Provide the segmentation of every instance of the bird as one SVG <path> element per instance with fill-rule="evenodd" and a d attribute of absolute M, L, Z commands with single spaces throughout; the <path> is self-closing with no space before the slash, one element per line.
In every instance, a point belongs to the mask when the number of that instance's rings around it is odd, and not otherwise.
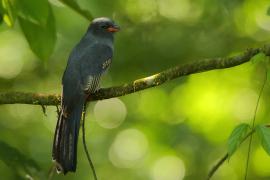
<path fill-rule="evenodd" d="M 102 17 L 98 18 L 95 18 L 90 24 L 86 32 L 77 45 L 73 49 L 70 54 L 68 60 L 67 65 L 62 78 L 62 84 L 61 109 L 57 122 L 55 130 L 52 154 L 53 161 L 55 162 L 57 171 L 65 174 L 69 172 L 76 172 L 77 162 L 77 145 L 81 119 L 85 103 L 89 96 L 94 93 L 100 88 L 99 84 L 102 76 L 111 65 L 114 51 L 114 34 L 121 29 L 114 21 L 106 17 Z"/>

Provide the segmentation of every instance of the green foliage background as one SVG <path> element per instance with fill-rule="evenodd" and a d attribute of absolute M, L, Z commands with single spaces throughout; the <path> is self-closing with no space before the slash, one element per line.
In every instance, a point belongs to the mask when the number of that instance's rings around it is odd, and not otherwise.
<path fill-rule="evenodd" d="M 2 0 L 0 34 L 0 91 L 26 91 L 48 93 L 61 93 L 61 79 L 69 53 L 85 32 L 92 17 L 107 16 L 113 18 L 123 29 L 116 35 L 114 63 L 102 83 L 104 87 L 121 84 L 156 73 L 174 65 L 214 57 L 224 57 L 235 54 L 249 47 L 261 46 L 270 40 L 270 32 L 269 0 L 263 0 L 146 0 L 116 0 L 112 1 L 102 0 L 49 0 Z M 156 180 L 205 179 L 210 168 L 227 150 L 227 140 L 235 126 L 241 123 L 250 123 L 253 116 L 259 89 L 262 84 L 265 68 L 263 55 L 257 55 L 253 61 L 233 68 L 198 74 L 175 80 L 164 85 L 119 98 L 91 103 L 87 115 L 87 140 L 98 175 L 102 179 L 117 180 L 121 179 L 130 180 Z M 1 179 L 13 179 L 24 178 L 30 175 L 39 179 L 46 179 L 52 165 L 51 156 L 51 149 L 56 119 L 56 107 L 47 107 L 45 117 L 40 106 L 26 105 L 0 105 L 0 169 Z M 249 179 L 270 179 L 270 158 L 260 145 L 260 140 L 255 136 L 252 147 L 249 172 Z M 240 149 L 222 166 L 213 179 L 226 179 L 235 180 L 242 179 L 244 175 L 247 149 L 247 143 L 243 143 Z M 89 179 L 92 175 L 80 142 L 79 145 L 77 174 L 54 175 L 52 179 Z M 267 82 L 260 104 L 256 124 L 269 124 L 269 82 Z M 264 146 L 269 147 L 269 138 L 263 134 L 267 128 L 260 126 L 260 131 Z"/>

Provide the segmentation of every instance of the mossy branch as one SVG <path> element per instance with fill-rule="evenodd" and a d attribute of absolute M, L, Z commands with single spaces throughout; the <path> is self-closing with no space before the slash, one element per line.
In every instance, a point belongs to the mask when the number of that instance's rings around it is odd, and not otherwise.
<path fill-rule="evenodd" d="M 130 83 L 128 83 L 118 86 L 107 88 L 100 89 L 99 91 L 91 95 L 89 101 L 99 100 L 122 96 L 156 86 L 158 86 L 173 79 L 197 73 L 218 69 L 222 69 L 229 68 L 248 62 L 253 57 L 259 53 L 263 53 L 266 55 L 270 55 L 270 45 L 266 45 L 261 48 L 251 48 L 240 54 L 230 57 L 207 59 L 193 62 L 188 64 L 175 66 L 166 70 L 148 77 L 136 80 Z M 45 94 L 41 93 L 19 92 L 2 92 L 0 95 L 0 104 L 21 104 L 44 105 L 56 105 L 60 104 L 60 99 L 61 99 L 59 94 Z"/>

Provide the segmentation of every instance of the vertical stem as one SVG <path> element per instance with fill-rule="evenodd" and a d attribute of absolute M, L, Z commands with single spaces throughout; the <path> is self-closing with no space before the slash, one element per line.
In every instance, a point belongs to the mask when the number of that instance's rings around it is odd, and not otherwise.
<path fill-rule="evenodd" d="M 95 169 L 94 165 L 92 161 L 89 153 L 87 148 L 85 134 L 85 121 L 86 105 L 87 107 L 86 103 L 85 103 L 83 111 L 82 124 L 82 133 L 83 133 L 82 137 L 84 149 L 88 160 L 90 166 L 93 173 L 94 179 L 94 180 L 98 180 Z"/>
<path fill-rule="evenodd" d="M 265 77 L 261 88 L 259 94 L 256 105 L 253 118 L 252 121 L 252 130 L 254 130 L 255 122 L 256 118 L 259 105 L 260 100 L 265 86 L 267 79 L 267 70 L 265 67 Z M 252 133 L 249 140 L 248 149 L 248 151 L 246 165 L 245 174 L 245 178 L 243 179 L 247 180 L 248 172 L 249 162 L 250 158 L 251 146 L 253 137 Z"/>

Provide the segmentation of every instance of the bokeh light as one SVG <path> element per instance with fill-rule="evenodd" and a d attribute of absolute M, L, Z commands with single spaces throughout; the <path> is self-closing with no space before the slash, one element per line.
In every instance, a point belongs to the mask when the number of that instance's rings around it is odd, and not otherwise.
<path fill-rule="evenodd" d="M 125 9 L 125 10 L 129 18 L 130 18 L 135 22 L 145 22 L 153 20 L 153 18 L 155 18 L 157 14 L 157 5 L 155 0 L 146 0 L 148 1 L 140 0 L 125 0 L 123 1 Z"/>
<path fill-rule="evenodd" d="M 125 119 L 126 118 L 127 110 L 125 105 L 120 99 L 116 98 L 111 98 L 111 99 L 99 101 L 96 104 L 94 108 L 94 115 L 96 120 L 101 127 L 107 128 L 109 129 L 118 127 Z"/>
<path fill-rule="evenodd" d="M 243 5 L 243 7 L 239 7 L 239 8 L 235 10 L 235 15 L 234 19 L 236 24 L 236 26 L 241 35 L 244 35 L 249 36 L 255 39 L 255 40 L 262 41 L 266 40 L 266 36 L 269 37 L 269 32 L 265 32 L 261 30 L 264 30 L 269 31 L 270 29 L 269 20 L 270 22 L 270 16 L 268 16 L 266 12 L 269 7 L 269 1 L 267 0 L 254 1 L 252 0 L 247 0 Z"/>
<path fill-rule="evenodd" d="M 140 164 L 143 163 L 143 160 L 148 150 L 148 141 L 146 137 L 143 132 L 142 132 L 137 129 L 127 129 L 118 133 L 114 141 L 109 150 L 109 156 L 110 160 L 114 166 L 124 168 L 128 168 L 135 167 Z"/>
<path fill-rule="evenodd" d="M 189 22 L 192 22 L 198 19 L 200 19 L 199 18 L 203 11 L 203 7 L 200 3 L 200 5 L 196 4 L 199 2 L 197 0 L 197 2 L 190 0 L 165 0 L 167 1 L 161 0 L 157 0 L 160 14 L 165 17 L 172 20 L 177 20 Z"/>
<path fill-rule="evenodd" d="M 3 31 L 1 32 L 0 33 L 0 78 L 11 79 L 16 77 L 21 71 L 23 67 L 24 63 L 24 57 L 29 55 L 30 51 L 26 42 L 21 35 L 21 34 L 15 31 Z M 16 49 L 16 52 L 14 52 L 14 49 Z"/>
<path fill-rule="evenodd" d="M 270 176 L 270 170 L 269 172 L 270 166 L 270 157 L 265 151 L 262 147 L 257 147 L 255 151 L 254 149 L 254 153 L 252 153 L 252 166 L 256 172 L 258 174 L 262 176 Z"/>
<path fill-rule="evenodd" d="M 235 120 L 239 120 L 241 122 L 249 122 L 249 120 L 251 120 L 254 114 L 255 109 L 258 97 L 257 93 L 254 91 L 250 89 L 241 89 L 243 90 L 239 90 L 235 95 L 235 96 L 233 100 L 232 112 L 234 116 Z"/>
<path fill-rule="evenodd" d="M 186 118 L 189 125 L 197 131 L 204 134 L 208 139 L 214 142 L 223 142 L 228 136 L 229 130 L 236 124 L 236 120 L 249 122 L 252 115 L 253 115 L 257 97 L 257 95 L 251 88 L 250 82 L 242 79 L 248 79 L 252 68 L 251 63 L 238 68 L 228 70 L 214 71 L 190 76 L 188 82 L 175 88 L 171 94 L 171 101 L 174 105 L 173 108 L 173 112 L 178 116 Z M 245 88 L 247 90 L 242 91 L 238 88 Z M 220 124 L 223 124 L 223 128 L 220 128 Z M 242 98 L 241 102 L 238 98 Z M 211 134 L 217 134 L 214 136 Z"/>
<path fill-rule="evenodd" d="M 153 180 L 180 180 L 184 179 L 185 173 L 185 166 L 183 162 L 179 157 L 170 155 L 172 156 L 166 156 L 162 157 L 155 162 L 152 169 L 151 176 Z"/>

